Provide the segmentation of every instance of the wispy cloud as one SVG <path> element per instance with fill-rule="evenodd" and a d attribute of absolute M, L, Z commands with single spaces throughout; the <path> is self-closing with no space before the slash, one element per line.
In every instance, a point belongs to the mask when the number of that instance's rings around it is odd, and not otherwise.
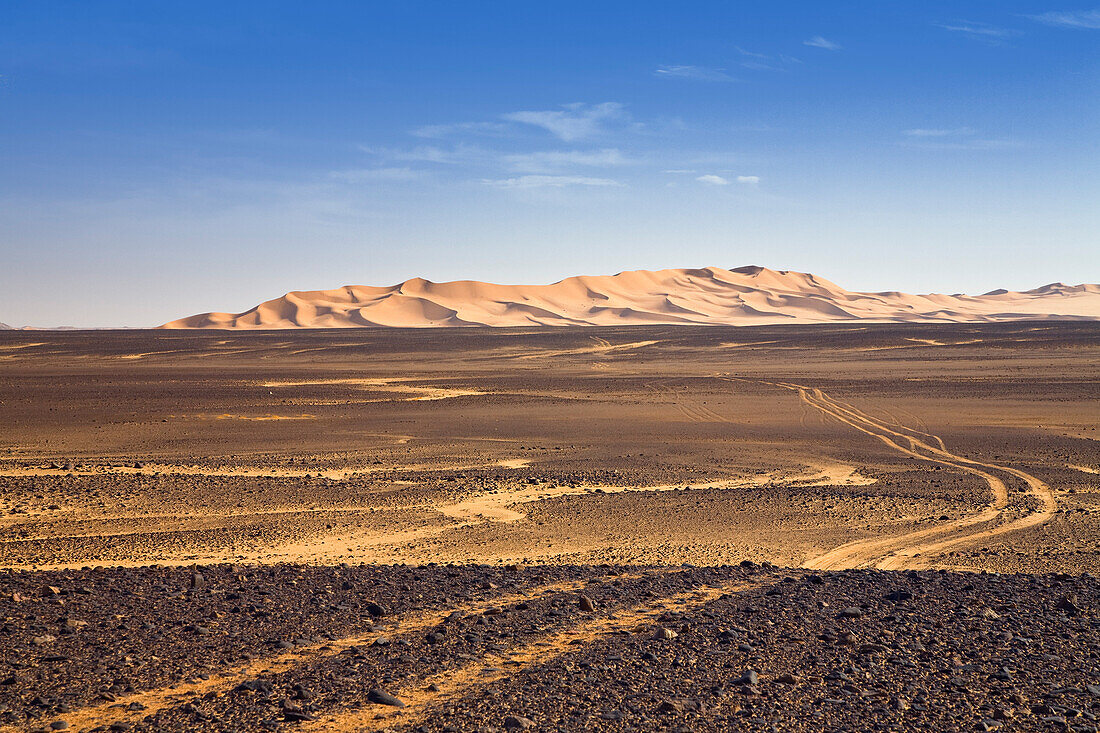
<path fill-rule="evenodd" d="M 1049 25 L 1067 28 L 1086 29 L 1100 29 L 1100 9 L 1092 10 L 1070 11 L 1053 11 L 1025 16 L 1033 20 Z"/>
<path fill-rule="evenodd" d="M 740 66 L 747 69 L 765 71 L 785 71 L 791 66 L 802 63 L 799 59 L 782 54 L 772 55 L 751 51 L 741 47 L 735 47 L 739 54 L 748 60 L 740 61 Z"/>
<path fill-rule="evenodd" d="M 977 131 L 968 127 L 958 128 L 915 128 L 901 131 L 907 139 L 902 144 L 912 147 L 935 150 L 994 150 L 1019 147 L 1020 142 L 1007 138 L 991 138 L 978 136 Z"/>
<path fill-rule="evenodd" d="M 803 42 L 803 45 L 831 51 L 836 51 L 841 50 L 842 46 L 819 35 L 817 35 Z"/>
<path fill-rule="evenodd" d="M 527 153 L 507 154 L 502 157 L 502 162 L 513 170 L 538 173 L 559 171 L 572 166 L 595 167 L 610 167 L 624 165 L 630 161 L 617 149 L 603 149 L 591 151 L 543 151 Z"/>
<path fill-rule="evenodd" d="M 564 105 L 561 110 L 523 111 L 506 114 L 503 119 L 530 125 L 544 129 L 562 140 L 567 142 L 594 136 L 601 132 L 607 122 L 624 118 L 623 105 L 613 102 L 607 102 L 590 106 L 582 103 Z"/>
<path fill-rule="evenodd" d="M 974 134 L 974 129 L 967 127 L 945 129 L 941 128 L 916 128 L 904 130 L 903 134 L 910 137 L 921 138 L 941 138 L 955 136 L 961 136 Z"/>
<path fill-rule="evenodd" d="M 758 176 L 751 175 L 738 175 L 736 179 L 738 183 L 753 185 L 759 184 L 760 180 Z"/>
<path fill-rule="evenodd" d="M 454 165 L 481 162 L 491 158 L 491 153 L 481 148 L 462 144 L 449 148 L 426 145 L 417 146 L 406 150 L 360 145 L 359 149 L 363 152 L 393 161 L 430 163 Z"/>
<path fill-rule="evenodd" d="M 654 75 L 663 78 L 675 78 L 702 81 L 715 81 L 719 82 L 734 81 L 734 77 L 730 76 L 724 69 L 689 65 L 662 65 L 655 70 Z"/>
<path fill-rule="evenodd" d="M 481 179 L 483 184 L 501 188 L 522 189 L 551 187 L 560 188 L 575 186 L 615 187 L 623 185 L 619 182 L 611 179 L 579 176 L 533 175 L 525 175 L 518 177 L 503 179 Z"/>
<path fill-rule="evenodd" d="M 729 185 L 730 181 L 724 177 L 713 174 L 706 174 L 697 177 L 695 180 L 706 184 L 722 186 Z"/>
<path fill-rule="evenodd" d="M 989 43 L 997 43 L 1021 35 L 1021 31 L 992 26 L 984 23 L 961 20 L 949 23 L 940 23 L 934 24 L 942 29 L 953 32 L 960 33 L 975 40 L 979 40 Z"/>
<path fill-rule="evenodd" d="M 380 181 L 410 181 L 422 178 L 422 173 L 407 167 L 385 167 L 380 168 L 350 169 L 330 172 L 329 176 L 332 180 L 350 183 Z"/>
<path fill-rule="evenodd" d="M 464 122 L 462 123 L 426 125 L 411 129 L 410 134 L 417 137 L 439 139 L 459 135 L 501 136 L 508 131 L 508 125 L 498 122 Z"/>

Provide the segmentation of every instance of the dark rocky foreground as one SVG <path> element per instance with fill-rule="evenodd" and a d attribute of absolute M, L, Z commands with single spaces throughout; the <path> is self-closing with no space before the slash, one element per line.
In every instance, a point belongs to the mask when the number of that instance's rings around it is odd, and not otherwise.
<path fill-rule="evenodd" d="M 818 574 L 769 567 L 704 568 L 536 567 L 219 567 L 8 572 L 0 576 L 0 724 L 13 730 L 382 730 L 889 730 L 1097 730 L 1100 711 L 1100 582 L 1094 577 L 856 571 Z"/>

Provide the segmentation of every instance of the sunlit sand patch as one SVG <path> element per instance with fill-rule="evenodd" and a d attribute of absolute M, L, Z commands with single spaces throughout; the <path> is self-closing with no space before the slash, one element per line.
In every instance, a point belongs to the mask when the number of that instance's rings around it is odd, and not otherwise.
<path fill-rule="evenodd" d="M 522 353 L 513 355 L 509 358 L 528 359 L 573 355 L 596 354 L 605 354 L 611 352 L 641 348 L 659 343 L 659 340 L 651 340 L 632 342 L 621 344 L 612 344 L 602 339 L 593 339 L 597 342 L 593 346 L 559 350 L 544 350 Z"/>
<path fill-rule="evenodd" d="M 719 348 L 736 348 L 749 346 L 764 345 L 778 343 L 780 342 L 777 340 L 769 340 L 765 341 L 745 342 L 726 342 L 719 344 Z"/>
<path fill-rule="evenodd" d="M 261 386 L 278 388 L 286 387 L 336 385 L 345 385 L 364 388 L 376 392 L 388 392 L 415 395 L 397 400 L 375 400 L 380 402 L 387 401 L 429 401 L 468 396 L 476 396 L 489 394 L 483 391 L 477 390 L 409 384 L 400 380 L 384 378 L 374 379 L 352 378 L 332 379 L 286 380 L 264 382 Z"/>
<path fill-rule="evenodd" d="M 257 416 L 251 416 L 225 413 L 217 416 L 213 419 L 220 420 L 268 421 L 297 420 L 313 420 L 317 419 L 317 415 L 308 414 L 296 415 L 298 416 L 270 414 Z"/>
<path fill-rule="evenodd" d="M 1093 474 L 1100 474 L 1100 469 L 1090 467 L 1081 465 L 1069 464 L 1068 468 L 1074 469 L 1081 472 Z"/>
<path fill-rule="evenodd" d="M 182 353 L 176 350 L 169 350 L 165 351 L 145 352 L 141 353 L 122 355 L 117 358 L 129 360 L 135 360 L 144 358 L 150 356 L 178 353 Z"/>
<path fill-rule="evenodd" d="M 973 339 L 961 341 L 945 342 L 932 339 L 923 339 L 906 337 L 905 340 L 918 343 L 925 345 L 938 346 L 951 346 L 964 345 L 976 343 L 981 343 L 983 339 Z"/>
<path fill-rule="evenodd" d="M 446 516 L 457 519 L 479 518 L 487 521 L 502 522 L 520 521 L 527 516 L 509 507 L 568 496 L 652 492 L 668 492 L 680 490 L 731 489 L 777 484 L 804 487 L 824 486 L 865 485 L 876 483 L 877 479 L 863 476 L 853 467 L 840 464 L 811 466 L 808 473 L 792 475 L 779 472 L 769 472 L 733 479 L 691 484 L 682 483 L 641 486 L 595 485 L 561 486 L 535 486 L 518 490 L 483 494 L 453 504 L 437 507 L 438 511 Z"/>
<path fill-rule="evenodd" d="M 16 344 L 0 346 L 0 350 L 16 350 L 30 348 L 39 346 L 43 346 L 48 345 L 44 342 L 35 342 L 37 343 Z"/>
<path fill-rule="evenodd" d="M 65 475 L 84 476 L 107 475 L 170 475 L 226 477 L 277 478 L 295 478 L 322 477 L 337 481 L 350 479 L 356 476 L 390 472 L 433 471 L 461 471 L 500 467 L 514 469 L 526 467 L 531 462 L 525 459 L 507 459 L 498 461 L 449 465 L 444 463 L 418 463 L 340 468 L 310 468 L 210 466 L 144 462 L 139 466 L 111 465 L 97 465 L 70 469 L 64 468 L 0 465 L 0 476 L 58 476 Z M 411 436 L 390 436 L 382 434 L 376 437 L 392 438 L 398 443 L 406 443 Z"/>

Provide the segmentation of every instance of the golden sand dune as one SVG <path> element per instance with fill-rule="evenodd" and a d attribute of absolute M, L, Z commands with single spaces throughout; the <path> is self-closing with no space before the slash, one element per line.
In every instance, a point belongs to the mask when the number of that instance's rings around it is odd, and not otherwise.
<path fill-rule="evenodd" d="M 385 327 L 627 325 L 642 324 L 763 325 L 791 323 L 816 323 L 860 320 L 883 322 L 982 322 L 1037 319 L 1100 320 L 1100 284 L 1068 285 L 1057 283 L 1022 292 L 998 290 L 978 296 L 959 295 L 853 292 L 811 274 L 749 266 L 728 270 L 716 267 L 623 272 L 612 276 L 576 276 L 548 285 L 502 285 L 473 281 L 434 283 L 418 277 L 390 287 L 347 286 L 326 291 L 294 291 L 241 313 L 204 313 L 166 323 L 161 328 L 189 328 L 244 329 Z"/>

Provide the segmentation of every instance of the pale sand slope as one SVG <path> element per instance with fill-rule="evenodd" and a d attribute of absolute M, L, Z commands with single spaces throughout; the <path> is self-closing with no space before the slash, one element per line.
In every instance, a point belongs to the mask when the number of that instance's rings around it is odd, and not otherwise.
<path fill-rule="evenodd" d="M 662 324 L 757 325 L 835 322 L 853 320 L 885 322 L 978 322 L 1039 319 L 1100 320 L 1100 284 L 1069 286 L 1057 283 L 1024 292 L 994 291 L 981 296 L 852 292 L 811 274 L 749 266 L 730 270 L 715 267 L 624 272 L 613 276 L 577 276 L 549 285 L 500 285 L 474 281 L 435 283 L 419 278 L 388 287 L 347 286 L 329 291 L 294 291 L 240 314 L 205 313 L 167 323 L 161 328 L 233 328 L 250 329 L 355 327 L 534 326 Z"/>

